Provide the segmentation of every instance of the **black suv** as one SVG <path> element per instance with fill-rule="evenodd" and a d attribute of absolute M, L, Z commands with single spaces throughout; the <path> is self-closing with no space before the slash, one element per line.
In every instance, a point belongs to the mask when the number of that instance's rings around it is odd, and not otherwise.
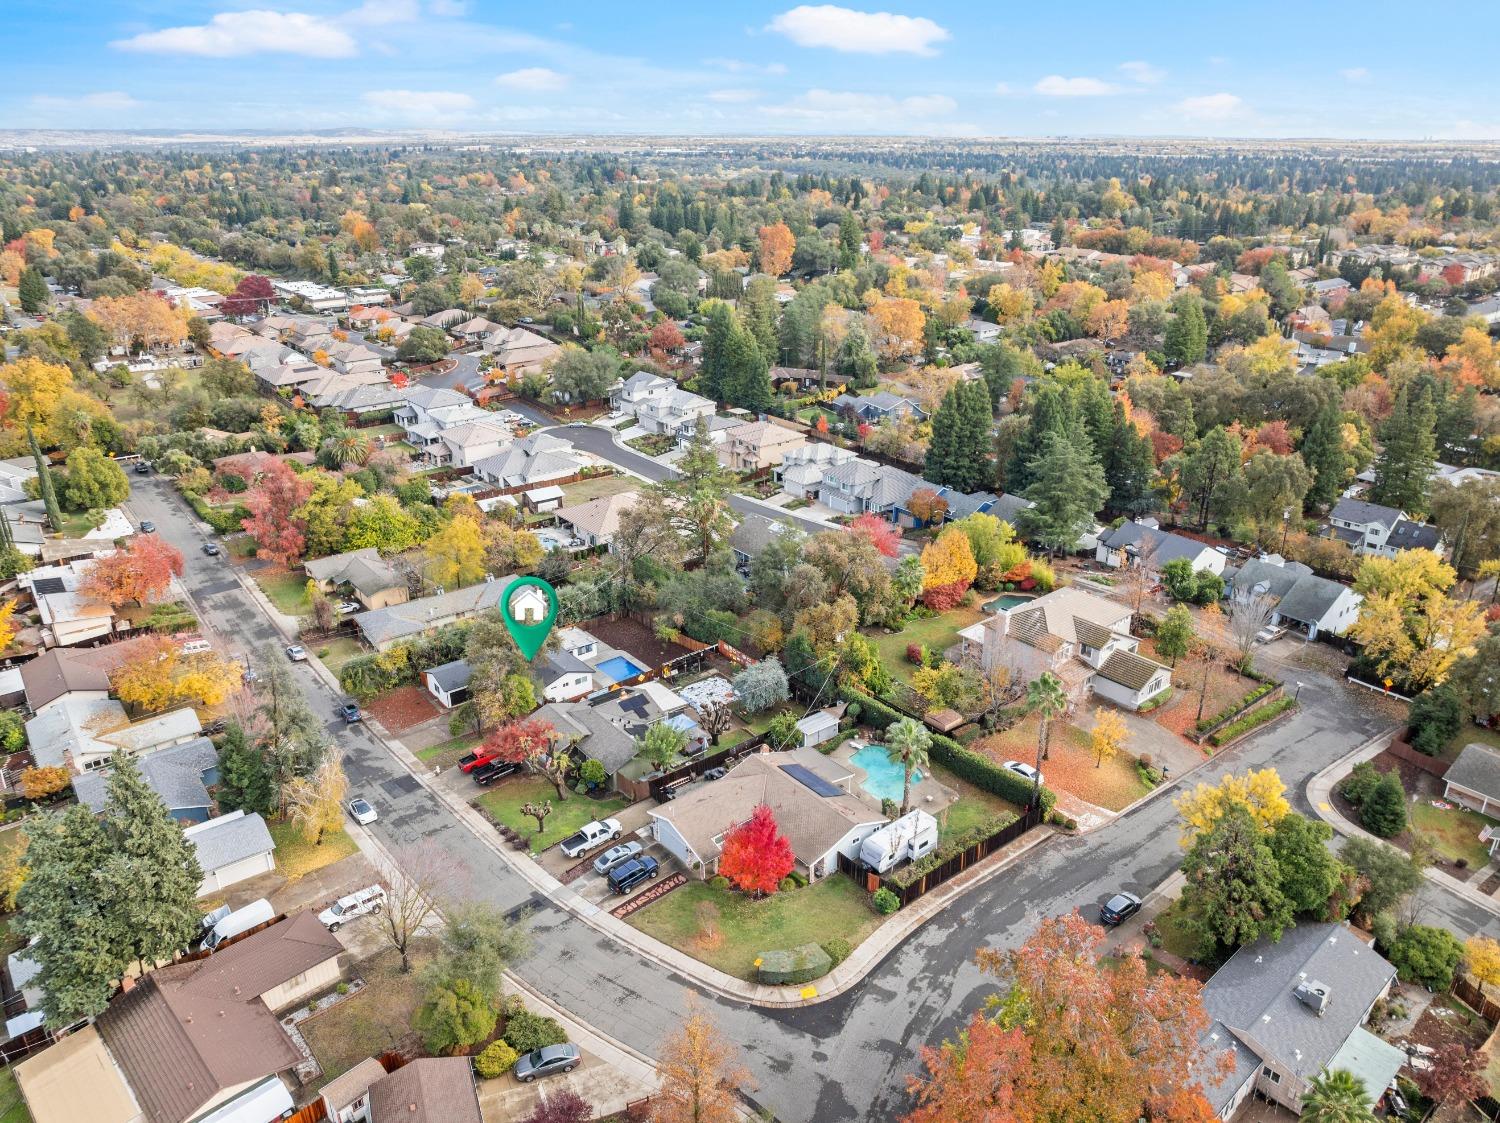
<path fill-rule="evenodd" d="M 611 891 L 616 894 L 624 894 L 628 893 L 646 881 L 657 877 L 659 873 L 659 864 L 654 857 L 644 856 L 625 863 L 612 869 L 607 877 Z"/>
<path fill-rule="evenodd" d="M 498 779 L 504 778 L 519 772 L 523 766 L 518 762 L 499 760 L 494 760 L 474 770 L 471 775 L 476 784 L 483 786 L 487 785 Z"/>

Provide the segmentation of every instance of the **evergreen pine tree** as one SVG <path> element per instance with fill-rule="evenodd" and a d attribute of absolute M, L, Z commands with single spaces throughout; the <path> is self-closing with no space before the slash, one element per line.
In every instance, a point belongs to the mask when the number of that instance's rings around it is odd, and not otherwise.
<path fill-rule="evenodd" d="M 1349 458 L 1344 446 L 1339 409 L 1331 403 L 1315 417 L 1305 432 L 1300 450 L 1304 462 L 1314 473 L 1314 479 L 1306 498 L 1306 505 L 1327 508 L 1336 502 L 1344 486 L 1349 464 Z"/>
<path fill-rule="evenodd" d="M 1163 350 L 1168 362 L 1178 367 L 1201 361 L 1206 356 L 1208 332 L 1201 304 L 1195 294 L 1186 293 L 1174 302 L 1174 315 L 1166 330 Z"/>
<path fill-rule="evenodd" d="M 1157 508 L 1157 499 L 1153 486 L 1157 475 L 1153 447 L 1150 440 L 1125 419 L 1123 405 L 1117 403 L 1114 413 L 1115 426 L 1104 459 L 1105 479 L 1110 491 L 1108 506 L 1112 512 L 1134 518 Z"/>
<path fill-rule="evenodd" d="M 736 325 L 733 311 L 727 303 L 719 302 L 711 305 L 708 315 L 707 330 L 704 341 L 702 361 L 698 378 L 699 393 L 715 401 L 722 401 L 725 396 L 725 352 Z"/>
<path fill-rule="evenodd" d="M 157 961 L 171 958 L 186 947 L 201 924 L 196 894 L 203 877 L 194 848 L 176 824 L 161 799 L 145 782 L 133 758 L 117 751 L 106 784 L 107 797 L 103 815 L 104 830 L 111 843 L 110 872 L 120 891 L 112 903 L 119 921 L 116 929 L 128 935 L 117 950 L 146 969 Z"/>
<path fill-rule="evenodd" d="M 50 526 L 54 532 L 60 532 L 63 521 L 48 463 L 43 456 L 32 427 L 28 424 L 26 428 L 28 441 L 34 460 L 38 475 L 39 492 L 45 508 Z"/>
<path fill-rule="evenodd" d="M 1375 480 L 1370 496 L 1372 502 L 1399 509 L 1410 515 L 1425 512 L 1430 479 L 1436 457 L 1434 432 L 1436 413 L 1429 394 L 1403 387 L 1397 397 L 1392 414 L 1380 431 L 1382 447 L 1374 468 Z"/>
<path fill-rule="evenodd" d="M 33 314 L 43 311 L 49 303 L 49 291 L 42 273 L 34 267 L 26 267 L 20 274 L 18 285 L 18 297 L 23 312 Z"/>
<path fill-rule="evenodd" d="M 1022 495 L 1036 505 L 1022 512 L 1020 519 L 1022 532 L 1052 553 L 1072 549 L 1082 534 L 1092 525 L 1095 514 L 1103 505 L 1109 492 L 1099 465 L 1081 444 L 1062 433 L 1051 432 L 1046 435 L 1043 451 L 1028 465 L 1031 483 Z"/>

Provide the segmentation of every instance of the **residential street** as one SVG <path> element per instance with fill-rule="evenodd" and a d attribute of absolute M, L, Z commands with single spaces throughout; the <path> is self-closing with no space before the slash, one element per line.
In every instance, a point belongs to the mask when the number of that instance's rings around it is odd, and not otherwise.
<path fill-rule="evenodd" d="M 990 985 L 971 965 L 976 947 L 1018 945 L 1039 918 L 1082 906 L 1087 915 L 1118 887 L 1142 893 L 1170 874 L 1179 860 L 1175 812 L 1166 796 L 1153 800 L 1093 835 L 1044 843 L 1013 870 L 961 898 L 890 955 L 864 982 L 832 1001 L 799 1009 L 765 1011 L 710 997 L 722 1026 L 744 1048 L 758 1087 L 752 1096 L 786 1122 L 891 1119 L 904 1107 L 903 1078 L 915 1070 L 915 1049 L 950 1033 L 977 1005 Z M 335 697 L 306 665 L 293 672 L 343 749 L 352 792 L 374 801 L 381 817 L 371 830 L 399 860 L 402 850 L 419 844 L 439 846 L 450 859 L 462 892 L 506 907 L 532 906 L 537 951 L 516 970 L 530 984 L 596 1028 L 650 1055 L 676 1025 L 691 983 L 616 943 L 540 896 L 498 856 L 478 843 L 466 827 L 365 729 L 334 719 Z M 1381 730 L 1383 720 L 1353 704 L 1343 687 L 1323 677 L 1304 673 L 1303 711 L 1210 763 L 1200 779 L 1249 766 L 1275 766 L 1297 795 L 1308 776 Z M 129 505 L 135 517 L 154 520 L 160 533 L 184 552 L 186 585 L 216 645 L 246 652 L 285 641 L 221 559 L 204 556 L 191 513 L 165 480 L 138 479 Z M 1423 892 L 1430 918 L 1466 935 L 1494 925 L 1494 917 L 1425 885 Z"/>

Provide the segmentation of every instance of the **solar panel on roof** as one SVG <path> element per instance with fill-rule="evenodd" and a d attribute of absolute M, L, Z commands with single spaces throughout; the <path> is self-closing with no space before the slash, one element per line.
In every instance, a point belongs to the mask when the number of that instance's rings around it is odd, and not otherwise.
<path fill-rule="evenodd" d="M 781 770 L 819 796 L 827 797 L 838 796 L 844 794 L 841 789 L 811 771 L 807 767 L 797 764 L 785 764 L 779 766 Z"/>

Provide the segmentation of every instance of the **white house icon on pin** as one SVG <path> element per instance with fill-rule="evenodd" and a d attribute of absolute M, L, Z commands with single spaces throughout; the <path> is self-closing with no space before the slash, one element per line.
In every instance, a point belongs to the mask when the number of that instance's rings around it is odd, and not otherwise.
<path fill-rule="evenodd" d="M 542 623 L 546 618 L 550 607 L 548 599 L 543 591 L 535 585 L 525 585 L 510 598 L 508 609 L 512 619 L 517 623 L 530 625 Z"/>

